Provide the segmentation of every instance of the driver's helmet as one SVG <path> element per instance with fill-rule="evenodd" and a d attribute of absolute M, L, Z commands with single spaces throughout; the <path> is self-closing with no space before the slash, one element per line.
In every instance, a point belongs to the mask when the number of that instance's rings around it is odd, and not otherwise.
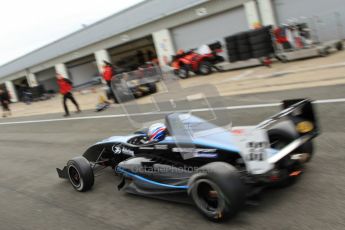
<path fill-rule="evenodd" d="M 147 134 L 150 142 L 153 141 L 160 141 L 164 140 L 165 136 L 166 136 L 167 130 L 166 126 L 162 123 L 157 123 L 150 126 Z"/>

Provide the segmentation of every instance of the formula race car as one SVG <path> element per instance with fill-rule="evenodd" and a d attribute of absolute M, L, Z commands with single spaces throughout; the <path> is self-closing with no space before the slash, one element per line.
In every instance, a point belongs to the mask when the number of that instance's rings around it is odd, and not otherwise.
<path fill-rule="evenodd" d="M 232 127 L 231 130 L 217 126 L 191 114 L 175 113 L 169 114 L 165 117 L 166 135 L 159 141 L 149 141 L 147 130 L 141 130 L 127 136 L 114 136 L 94 144 L 81 156 L 69 160 L 63 169 L 57 169 L 59 177 L 68 179 L 76 191 L 83 192 L 91 189 L 94 184 L 94 174 L 101 168 L 111 167 L 122 179 L 117 188 L 134 194 L 182 202 L 194 203 L 200 212 L 211 220 L 216 221 L 224 220 L 236 214 L 250 197 L 262 188 L 269 186 L 286 186 L 292 184 L 304 171 L 304 164 L 312 159 L 313 155 L 312 139 L 319 134 L 319 129 L 311 101 L 303 98 L 303 100 L 289 100 L 283 101 L 283 110 L 255 126 Z"/>

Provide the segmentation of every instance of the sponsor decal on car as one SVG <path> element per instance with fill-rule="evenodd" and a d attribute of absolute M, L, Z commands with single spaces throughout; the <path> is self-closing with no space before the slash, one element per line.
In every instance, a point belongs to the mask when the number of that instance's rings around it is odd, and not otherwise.
<path fill-rule="evenodd" d="M 121 147 L 121 145 L 114 145 L 113 147 L 112 145 L 112 150 L 114 154 L 125 154 L 129 155 L 134 156 L 134 151 L 125 147 Z"/>
<path fill-rule="evenodd" d="M 121 154 L 122 153 L 121 148 L 121 146 L 119 145 L 114 145 L 113 147 L 112 145 L 112 150 L 114 154 Z"/>
<path fill-rule="evenodd" d="M 195 148 L 172 148 L 172 151 L 175 152 L 186 152 L 201 153 L 212 153 L 216 152 L 216 149 L 211 149 Z"/>
<path fill-rule="evenodd" d="M 148 147 L 142 146 L 144 147 L 140 147 L 139 149 L 144 150 L 152 150 L 155 148 L 153 147 Z"/>
<path fill-rule="evenodd" d="M 160 150 L 167 150 L 168 148 L 168 146 L 166 145 L 155 145 L 155 149 Z"/>
<path fill-rule="evenodd" d="M 129 155 L 134 156 L 134 151 L 130 149 L 123 147 L 122 149 L 122 153 Z"/>
<path fill-rule="evenodd" d="M 215 158 L 219 155 L 216 153 L 217 149 L 212 149 L 194 148 L 173 148 L 172 151 L 174 152 L 178 152 L 184 154 L 188 154 L 183 157 L 188 158 L 201 157 L 206 158 Z"/>

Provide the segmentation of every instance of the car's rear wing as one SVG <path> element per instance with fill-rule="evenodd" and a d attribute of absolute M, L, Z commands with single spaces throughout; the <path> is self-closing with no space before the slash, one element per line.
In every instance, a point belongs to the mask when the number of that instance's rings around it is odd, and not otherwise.
<path fill-rule="evenodd" d="M 282 118 L 286 118 L 292 122 L 294 126 L 294 128 L 298 134 L 298 138 L 297 138 L 281 150 L 276 154 L 267 160 L 271 163 L 275 163 L 296 149 L 300 146 L 312 139 L 318 135 L 320 131 L 315 112 L 313 108 L 312 101 L 308 99 L 295 99 L 293 100 L 286 100 L 282 102 L 283 110 L 260 123 L 255 128 L 262 129 L 267 128 L 275 123 Z"/>
<path fill-rule="evenodd" d="M 272 125 L 278 121 L 283 118 L 287 118 L 291 120 L 296 125 L 304 121 L 308 121 L 313 127 L 310 126 L 311 130 L 307 131 L 319 132 L 319 127 L 313 107 L 311 99 L 294 99 L 292 100 L 285 100 L 282 102 L 283 110 L 276 114 L 263 121 L 256 126 L 256 128 L 266 128 Z M 305 134 L 308 127 L 299 127 L 300 129 L 305 128 Z"/>

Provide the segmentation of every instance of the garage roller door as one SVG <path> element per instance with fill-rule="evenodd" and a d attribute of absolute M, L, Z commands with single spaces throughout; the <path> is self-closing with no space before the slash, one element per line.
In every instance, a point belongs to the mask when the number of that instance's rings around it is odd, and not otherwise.
<path fill-rule="evenodd" d="M 70 77 L 73 82 L 74 86 L 77 87 L 89 82 L 95 77 L 99 75 L 97 66 L 96 61 L 94 55 L 91 55 L 66 63 Z"/>
<path fill-rule="evenodd" d="M 36 78 L 39 84 L 44 85 L 42 86 L 46 89 L 44 90 L 52 90 L 56 92 L 60 91 L 59 90 L 56 79 L 56 73 L 54 68 L 50 68 L 37 73 L 34 74 L 36 74 Z"/>
<path fill-rule="evenodd" d="M 274 0 L 274 5 L 276 12 L 278 24 L 288 23 L 292 21 L 296 21 L 307 22 L 309 26 L 313 29 L 314 35 L 316 40 L 324 41 L 341 38 L 345 38 L 345 0 L 323 0 L 319 1 L 313 0 Z"/>
<path fill-rule="evenodd" d="M 88 82 L 92 81 L 93 78 L 100 75 L 99 74 L 97 68 L 96 62 L 91 62 L 72 67 L 69 67 L 69 73 L 74 85 L 75 86 L 79 86 Z"/>
<path fill-rule="evenodd" d="M 177 27 L 172 29 L 172 34 L 174 41 L 176 49 L 187 49 L 196 48 L 203 44 L 208 44 L 216 41 L 220 41 L 224 44 L 224 37 L 234 34 L 238 32 L 244 31 L 248 30 L 248 24 L 246 19 L 245 12 L 243 7 L 239 7 L 213 16 L 212 16 L 190 23 Z"/>

